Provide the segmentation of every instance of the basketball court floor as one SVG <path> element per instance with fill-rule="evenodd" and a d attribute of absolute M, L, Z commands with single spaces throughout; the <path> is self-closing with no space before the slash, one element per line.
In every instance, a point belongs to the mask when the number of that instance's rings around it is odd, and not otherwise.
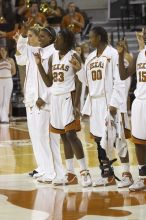
<path fill-rule="evenodd" d="M 29 136 L 26 122 L 11 122 L 10 125 L 0 124 L 0 220 L 75 220 L 79 219 L 84 220 L 112 220 L 116 219 L 123 220 L 142 220 L 146 219 L 146 191 L 140 192 L 129 192 L 127 188 L 119 189 L 115 186 L 111 186 L 95 188 L 91 187 L 87 188 L 83 188 L 79 185 L 54 187 L 51 185 L 39 183 L 35 180 L 28 176 L 28 172 L 33 170 L 35 167 L 35 161 Z M 82 122 L 82 131 L 78 134 L 83 143 L 88 165 L 91 172 L 92 178 L 94 181 L 98 177 L 100 172 L 97 167 L 98 163 L 97 158 L 96 147 L 89 134 L 88 120 L 87 119 Z M 128 143 L 129 147 L 131 167 L 131 171 L 134 178 L 138 177 L 136 166 L 137 164 L 134 149 L 134 145 L 129 141 Z M 118 177 L 121 177 L 121 170 L 119 160 L 115 164 L 115 171 Z M 77 175 L 79 176 L 79 172 L 77 162 L 75 161 Z M 61 149 L 63 161 L 64 164 L 63 148 L 61 144 Z"/>

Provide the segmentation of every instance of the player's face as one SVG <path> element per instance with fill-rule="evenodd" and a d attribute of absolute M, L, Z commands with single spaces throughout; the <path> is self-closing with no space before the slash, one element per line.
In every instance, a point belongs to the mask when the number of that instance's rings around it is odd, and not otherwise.
<path fill-rule="evenodd" d="M 39 47 L 39 41 L 38 37 L 34 32 L 29 30 L 27 35 L 28 39 L 28 43 L 30 46 L 34 46 L 38 45 Z"/>
<path fill-rule="evenodd" d="M 63 36 L 59 33 L 58 32 L 56 39 L 54 43 L 54 46 L 56 50 L 61 50 L 65 49 L 65 44 Z"/>
<path fill-rule="evenodd" d="M 42 47 L 42 48 L 47 46 L 50 45 L 52 38 L 48 33 L 44 31 L 40 31 L 39 37 L 40 47 Z"/>
<path fill-rule="evenodd" d="M 92 31 L 90 31 L 89 34 L 89 40 L 91 44 L 92 47 L 94 48 L 98 47 L 98 46 L 100 42 L 100 36 L 96 34 Z"/>

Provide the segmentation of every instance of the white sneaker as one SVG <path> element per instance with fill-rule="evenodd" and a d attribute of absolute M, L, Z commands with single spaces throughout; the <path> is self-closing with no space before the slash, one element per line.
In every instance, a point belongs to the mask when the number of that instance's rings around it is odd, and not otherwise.
<path fill-rule="evenodd" d="M 146 188 L 146 179 L 142 179 L 140 178 L 134 182 L 129 188 L 129 191 L 135 192 L 136 191 L 140 191 Z"/>
<path fill-rule="evenodd" d="M 92 186 L 92 182 L 90 174 L 88 170 L 84 170 L 80 172 L 81 176 L 81 185 L 84 187 Z"/>
<path fill-rule="evenodd" d="M 33 179 L 36 179 L 44 175 L 44 173 L 37 173 L 33 175 Z"/>
<path fill-rule="evenodd" d="M 63 179 L 55 178 L 52 182 L 53 185 L 55 186 L 66 185 L 68 183 L 67 179 Z"/>
<path fill-rule="evenodd" d="M 51 184 L 52 182 L 52 180 L 48 177 L 44 175 L 38 178 L 37 179 L 38 182 L 43 183 Z"/>
<path fill-rule="evenodd" d="M 133 181 L 132 176 L 130 172 L 125 172 L 122 174 L 122 178 L 121 181 L 118 182 L 117 187 L 120 188 L 128 187 L 132 185 L 133 183 Z"/>
<path fill-rule="evenodd" d="M 112 185 L 116 185 L 116 182 L 114 177 L 112 176 L 113 177 L 104 178 L 102 177 L 96 181 L 93 182 L 93 187 L 108 186 Z"/>

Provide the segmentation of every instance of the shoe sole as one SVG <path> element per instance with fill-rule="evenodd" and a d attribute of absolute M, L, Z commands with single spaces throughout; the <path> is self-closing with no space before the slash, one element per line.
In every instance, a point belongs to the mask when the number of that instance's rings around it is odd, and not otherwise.
<path fill-rule="evenodd" d="M 33 176 L 33 179 L 37 179 L 43 176 L 43 174 L 38 176 Z"/>
<path fill-rule="evenodd" d="M 134 183 L 132 183 L 126 186 L 119 186 L 117 185 L 118 188 L 125 188 L 129 187 Z"/>
<path fill-rule="evenodd" d="M 70 185 L 74 185 L 78 184 L 78 181 L 74 179 L 76 179 L 76 177 L 74 178 L 70 181 L 69 182 L 57 183 L 53 183 L 54 186 L 59 186 Z"/>
<path fill-rule="evenodd" d="M 55 186 L 63 186 L 67 184 L 64 183 L 51 183 Z"/>
<path fill-rule="evenodd" d="M 142 191 L 146 189 L 146 186 L 140 189 L 129 189 L 130 192 L 135 192 Z"/>
<path fill-rule="evenodd" d="M 116 184 L 107 184 L 105 185 L 98 185 L 94 186 L 93 184 L 93 187 L 103 187 L 112 186 L 116 186 Z"/>
<path fill-rule="evenodd" d="M 109 186 L 118 185 L 116 183 L 110 184 L 112 183 L 106 183 L 108 184 L 103 185 L 105 184 L 97 185 L 94 186 L 93 184 L 93 187 L 98 187 Z"/>
<path fill-rule="evenodd" d="M 37 180 L 37 182 L 42 183 L 48 184 L 52 184 L 52 181 L 47 181 Z"/>
<path fill-rule="evenodd" d="M 90 187 L 92 186 L 92 182 L 90 185 L 85 186 L 81 185 L 81 186 L 85 188 Z"/>

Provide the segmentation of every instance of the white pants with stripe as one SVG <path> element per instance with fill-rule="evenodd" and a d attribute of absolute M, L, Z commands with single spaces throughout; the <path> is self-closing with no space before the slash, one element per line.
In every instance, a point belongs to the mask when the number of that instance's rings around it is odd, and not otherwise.
<path fill-rule="evenodd" d="M 40 110 L 35 106 L 31 109 L 27 106 L 27 119 L 29 132 L 32 143 L 34 153 L 37 165 L 39 169 L 38 172 L 46 173 L 45 174 L 46 176 L 51 179 L 58 178 L 63 178 L 64 176 L 64 172 L 62 164 L 61 156 L 60 151 L 60 136 L 56 134 L 53 134 L 49 132 L 50 115 L 50 111 Z"/>
<path fill-rule="evenodd" d="M 13 83 L 12 78 L 2 78 L 4 79 L 0 79 L 0 121 L 5 122 L 9 122 L 9 113 L 10 101 L 13 87 Z"/>

